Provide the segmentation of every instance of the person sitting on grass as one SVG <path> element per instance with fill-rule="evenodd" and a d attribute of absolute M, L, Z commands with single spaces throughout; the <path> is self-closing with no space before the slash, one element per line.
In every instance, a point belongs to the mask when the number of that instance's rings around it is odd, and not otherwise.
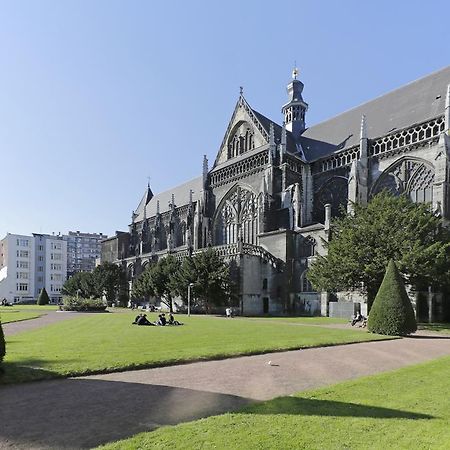
<path fill-rule="evenodd" d="M 146 314 L 140 314 L 137 318 L 135 324 L 141 326 L 154 326 L 155 324 L 151 322 L 147 319 Z"/>
<path fill-rule="evenodd" d="M 356 312 L 352 318 L 351 322 L 351 326 L 353 326 L 357 323 L 363 320 L 363 317 L 360 312 Z"/>
<path fill-rule="evenodd" d="M 176 320 L 175 320 L 173 315 L 174 314 L 170 313 L 168 323 L 167 321 L 168 325 L 181 325 L 183 324 Z"/>
<path fill-rule="evenodd" d="M 165 326 L 167 322 L 167 320 L 164 313 L 163 313 L 159 315 L 159 319 L 157 323 L 157 324 L 161 326 Z"/>

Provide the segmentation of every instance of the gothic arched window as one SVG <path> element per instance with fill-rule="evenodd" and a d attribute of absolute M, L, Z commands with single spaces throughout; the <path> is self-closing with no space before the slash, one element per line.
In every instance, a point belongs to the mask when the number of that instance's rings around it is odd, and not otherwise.
<path fill-rule="evenodd" d="M 254 148 L 254 133 L 251 126 L 246 122 L 242 122 L 235 127 L 228 141 L 228 158 L 233 158 Z"/>
<path fill-rule="evenodd" d="M 416 159 L 401 159 L 382 173 L 371 190 L 371 196 L 375 195 L 383 190 L 387 190 L 394 195 L 399 195 L 404 194 L 408 195 L 413 202 L 432 202 L 433 194 L 434 168 L 428 163 L 422 160 Z"/>
<path fill-rule="evenodd" d="M 346 208 L 348 197 L 348 182 L 347 178 L 335 176 L 326 181 L 320 188 L 314 196 L 314 211 L 313 209 L 314 220 L 320 223 L 324 223 L 325 215 L 324 207 L 327 203 L 331 205 L 331 209 L 332 217 L 337 217 L 341 215 L 341 208 Z"/>
<path fill-rule="evenodd" d="M 258 226 L 259 222 L 258 217 L 259 211 L 258 204 L 258 198 L 255 193 L 245 188 L 237 187 L 222 201 L 222 205 L 216 215 L 215 222 L 215 241 L 216 245 L 220 245 L 236 243 L 240 234 L 243 242 L 257 245 Z"/>

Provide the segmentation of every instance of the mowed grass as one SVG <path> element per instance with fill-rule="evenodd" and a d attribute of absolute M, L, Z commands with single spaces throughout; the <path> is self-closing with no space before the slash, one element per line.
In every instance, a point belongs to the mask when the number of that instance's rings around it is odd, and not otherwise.
<path fill-rule="evenodd" d="M 4 310 L 0 310 L 0 323 L 4 324 L 12 322 L 16 322 L 35 318 L 40 317 L 43 313 L 34 312 L 30 311 L 26 311 L 10 310 L 6 309 Z"/>
<path fill-rule="evenodd" d="M 247 449 L 446 449 L 450 448 L 450 357 L 431 362 L 320 389 L 253 405 L 235 413 L 230 413 L 175 426 L 163 427 L 153 432 L 139 434 L 134 437 L 101 447 L 103 449 Z"/>
<path fill-rule="evenodd" d="M 302 326 L 291 326 L 270 321 L 250 321 L 200 316 L 179 316 L 178 319 L 187 323 L 182 326 L 152 327 L 142 327 L 130 325 L 136 313 L 96 314 L 65 321 L 7 337 L 7 350 L 5 372 L 0 382 L 7 383 L 34 379 L 108 372 L 173 364 L 195 360 L 203 360 L 284 350 L 383 339 L 387 338 L 358 330 L 348 330 Z M 149 314 L 150 321 L 156 319 L 156 314 Z"/>
<path fill-rule="evenodd" d="M 424 324 L 419 324 L 419 329 L 424 330 L 442 332 L 440 333 L 450 334 L 450 323 L 434 323 L 428 324 L 422 323 Z"/>
<path fill-rule="evenodd" d="M 269 321 L 281 323 L 290 323 L 306 325 L 325 325 L 344 324 L 349 323 L 349 320 L 339 318 L 319 317 L 250 317 L 244 317 L 242 318 L 238 317 L 237 319 L 243 320 L 262 321 Z"/>
<path fill-rule="evenodd" d="M 6 312 L 13 309 L 13 310 L 26 311 L 32 311 L 36 310 L 41 311 L 48 311 L 57 310 L 59 306 L 55 305 L 36 305 L 38 304 L 23 305 L 13 304 L 15 305 L 3 307 L 5 306 L 0 306 L 0 315 L 2 312 Z"/>

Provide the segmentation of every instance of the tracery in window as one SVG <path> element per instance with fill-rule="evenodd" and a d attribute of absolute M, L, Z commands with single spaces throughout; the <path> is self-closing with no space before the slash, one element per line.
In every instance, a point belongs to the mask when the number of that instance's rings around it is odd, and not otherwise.
<path fill-rule="evenodd" d="M 228 141 L 228 158 L 233 158 L 254 148 L 254 133 L 251 126 L 246 122 L 241 122 L 235 129 Z"/>

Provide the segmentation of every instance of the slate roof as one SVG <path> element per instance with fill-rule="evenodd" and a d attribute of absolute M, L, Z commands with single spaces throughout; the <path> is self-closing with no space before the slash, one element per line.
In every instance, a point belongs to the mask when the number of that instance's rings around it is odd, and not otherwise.
<path fill-rule="evenodd" d="M 160 207 L 160 214 L 170 210 L 170 205 L 172 198 L 173 193 L 176 207 L 180 207 L 189 203 L 189 193 L 192 188 L 193 193 L 192 196 L 194 203 L 200 198 L 200 194 L 203 188 L 203 177 L 200 176 L 185 183 L 153 196 L 146 206 L 146 217 L 149 218 L 156 215 L 157 206 L 157 202 L 159 199 Z M 142 209 L 135 219 L 135 222 L 142 221 L 144 217 L 143 208 Z"/>
<path fill-rule="evenodd" d="M 150 186 L 148 186 L 138 206 L 135 211 L 135 214 L 139 215 L 144 212 L 143 211 L 146 204 L 147 205 L 154 195 L 150 188 Z"/>
<path fill-rule="evenodd" d="M 380 137 L 392 132 L 436 117 L 443 114 L 445 106 L 445 98 L 448 84 L 450 84 L 450 66 L 410 83 L 321 123 L 308 128 L 299 139 L 307 160 L 312 161 L 331 154 L 331 153 L 355 146 L 359 143 L 361 118 L 364 113 L 366 117 L 368 138 L 372 139 Z"/>

